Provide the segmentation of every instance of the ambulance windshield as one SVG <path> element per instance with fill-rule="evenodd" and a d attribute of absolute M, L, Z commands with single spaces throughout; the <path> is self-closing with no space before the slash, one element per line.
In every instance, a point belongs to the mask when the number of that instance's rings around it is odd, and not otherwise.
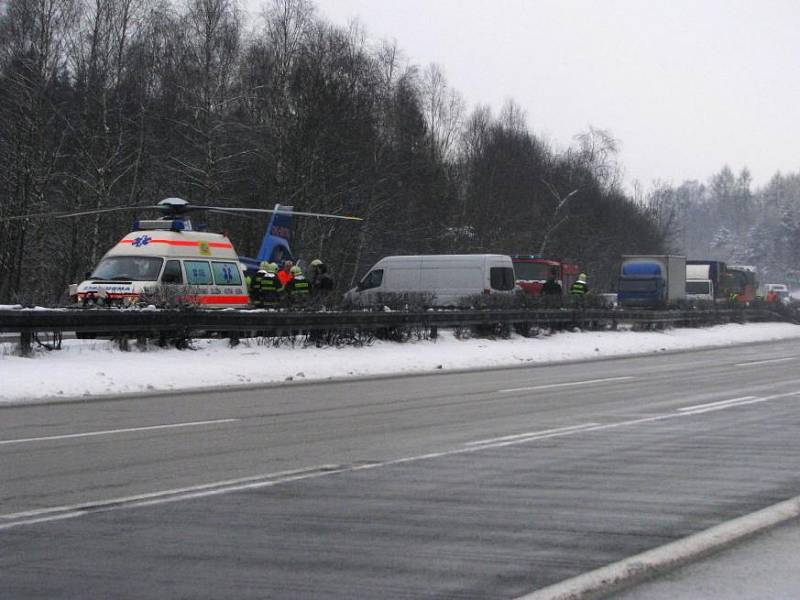
<path fill-rule="evenodd" d="M 161 268 L 164 259 L 156 257 L 133 257 L 120 256 L 103 259 L 91 275 L 91 279 L 97 279 L 119 281 L 125 280 L 132 281 L 157 281 Z"/>

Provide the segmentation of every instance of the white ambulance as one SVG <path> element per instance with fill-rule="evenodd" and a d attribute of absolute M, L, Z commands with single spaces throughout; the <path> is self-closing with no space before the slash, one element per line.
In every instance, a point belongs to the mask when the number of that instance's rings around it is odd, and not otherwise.
<path fill-rule="evenodd" d="M 208 308 L 247 307 L 249 300 L 244 271 L 233 245 L 226 236 L 215 233 L 192 231 L 189 220 L 173 219 L 169 220 L 141 221 L 105 255 L 86 281 L 70 287 L 70 297 L 75 303 L 129 306 L 144 301 L 150 303 L 155 298 L 169 298 L 169 304 L 189 304 Z"/>

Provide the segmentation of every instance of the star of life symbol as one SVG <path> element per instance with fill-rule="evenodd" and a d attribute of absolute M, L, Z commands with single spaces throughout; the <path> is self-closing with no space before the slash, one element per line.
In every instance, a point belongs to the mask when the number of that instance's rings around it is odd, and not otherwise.
<path fill-rule="evenodd" d="M 136 247 L 142 247 L 148 245 L 152 239 L 150 236 L 145 235 L 137 237 L 132 241 L 132 245 Z"/>

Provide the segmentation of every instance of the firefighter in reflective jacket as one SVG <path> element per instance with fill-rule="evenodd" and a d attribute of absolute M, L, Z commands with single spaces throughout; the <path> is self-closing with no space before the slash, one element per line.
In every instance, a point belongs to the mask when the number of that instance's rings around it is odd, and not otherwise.
<path fill-rule="evenodd" d="M 578 277 L 576 281 L 570 286 L 569 292 L 571 296 L 579 297 L 583 297 L 587 294 L 589 290 L 587 282 L 587 276 L 585 273 L 581 273 Z"/>
<path fill-rule="evenodd" d="M 253 279 L 252 286 L 252 294 L 253 304 L 257 307 L 274 306 L 279 303 L 281 296 L 281 286 L 276 274 L 278 269 L 276 264 L 265 261 L 259 264 L 260 268 Z"/>
<path fill-rule="evenodd" d="M 302 303 L 306 301 L 310 294 L 311 290 L 309 282 L 303 274 L 299 266 L 293 266 L 291 269 L 291 279 L 286 285 L 286 289 L 291 303 Z"/>

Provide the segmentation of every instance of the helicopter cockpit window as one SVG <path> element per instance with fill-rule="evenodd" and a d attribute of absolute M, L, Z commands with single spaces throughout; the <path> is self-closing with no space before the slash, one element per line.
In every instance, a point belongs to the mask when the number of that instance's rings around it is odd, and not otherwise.
<path fill-rule="evenodd" d="M 187 280 L 188 283 L 194 285 L 210 285 L 213 283 L 211 271 L 209 263 L 206 261 L 191 261 L 187 260 L 184 264 L 186 270 Z"/>
<path fill-rule="evenodd" d="M 161 279 L 162 283 L 171 284 L 183 284 L 183 278 L 180 263 L 178 260 L 167 260 Z"/>
<path fill-rule="evenodd" d="M 90 277 L 92 279 L 112 281 L 157 281 L 164 259 L 155 257 L 139 257 L 117 256 L 106 258 L 101 261 Z"/>

